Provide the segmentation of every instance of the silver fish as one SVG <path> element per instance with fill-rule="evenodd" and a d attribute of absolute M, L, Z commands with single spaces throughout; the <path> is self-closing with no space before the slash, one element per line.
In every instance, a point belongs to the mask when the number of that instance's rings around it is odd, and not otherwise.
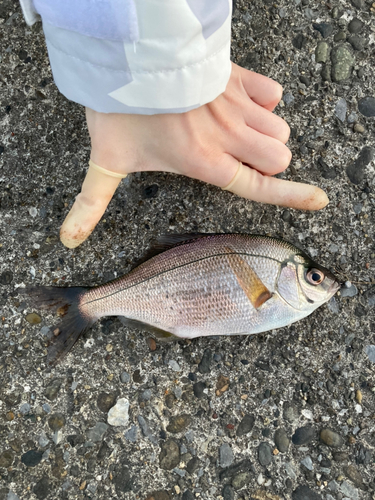
<path fill-rule="evenodd" d="M 48 353 L 48 361 L 53 363 L 70 350 L 80 335 L 101 317 L 119 315 L 152 328 L 158 337 L 171 337 L 190 338 L 214 335 L 245 335 L 263 332 L 288 325 L 307 316 L 333 296 L 340 287 L 340 283 L 331 272 L 311 260 L 309 256 L 291 244 L 272 237 L 232 234 L 188 235 L 170 237 L 164 241 L 164 251 L 146 261 L 124 276 L 108 283 L 92 288 L 28 287 L 24 292 L 32 298 L 34 306 L 41 308 L 55 308 L 62 319 L 56 330 L 57 336 Z"/>

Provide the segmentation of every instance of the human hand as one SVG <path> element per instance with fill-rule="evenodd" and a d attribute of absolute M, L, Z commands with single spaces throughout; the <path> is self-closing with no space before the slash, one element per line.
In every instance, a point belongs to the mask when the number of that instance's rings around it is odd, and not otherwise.
<path fill-rule="evenodd" d="M 178 173 L 210 183 L 254 201 L 308 210 L 319 210 L 329 202 L 325 192 L 314 186 L 282 180 L 270 176 L 285 170 L 290 163 L 291 153 L 285 144 L 289 137 L 289 127 L 283 119 L 272 113 L 282 95 L 282 87 L 272 80 L 233 64 L 231 76 L 225 91 L 213 101 L 189 112 L 178 114 L 139 115 L 98 113 L 90 109 L 86 110 L 87 122 L 92 144 L 91 159 L 100 169 L 90 167 L 81 191 L 63 224 L 60 233 L 61 241 L 70 248 L 76 247 L 88 237 L 99 221 L 112 197 L 122 177 L 129 173 L 139 171 L 162 171 Z"/>

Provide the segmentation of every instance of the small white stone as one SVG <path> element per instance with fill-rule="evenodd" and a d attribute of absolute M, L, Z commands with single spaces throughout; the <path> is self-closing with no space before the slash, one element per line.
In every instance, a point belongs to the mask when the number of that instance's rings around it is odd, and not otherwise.
<path fill-rule="evenodd" d="M 355 407 L 355 409 L 358 414 L 362 413 L 362 406 L 360 404 L 356 404 Z"/>
<path fill-rule="evenodd" d="M 126 398 L 121 398 L 117 401 L 116 405 L 111 408 L 108 413 L 108 423 L 113 426 L 127 426 L 129 419 L 129 402 Z"/>
<path fill-rule="evenodd" d="M 313 418 L 313 413 L 309 410 L 302 410 L 301 413 L 306 419 L 313 420 L 314 416 Z"/>
<path fill-rule="evenodd" d="M 265 480 L 264 475 L 263 477 L 262 473 L 260 473 L 257 479 L 257 483 L 260 485 L 264 484 Z"/>
<path fill-rule="evenodd" d="M 30 207 L 29 209 L 29 213 L 32 217 L 36 217 L 38 212 L 36 208 L 34 207 Z"/>
<path fill-rule="evenodd" d="M 176 371 L 176 372 L 181 370 L 181 369 L 178 363 L 174 360 L 169 360 L 168 364 L 171 369 L 172 367 L 172 370 Z"/>

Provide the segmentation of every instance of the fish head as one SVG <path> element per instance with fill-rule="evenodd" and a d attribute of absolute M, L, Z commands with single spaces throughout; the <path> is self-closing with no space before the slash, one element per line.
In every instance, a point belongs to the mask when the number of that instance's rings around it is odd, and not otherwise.
<path fill-rule="evenodd" d="M 277 289 L 281 297 L 291 306 L 296 310 L 310 312 L 329 300 L 341 287 L 339 280 L 327 269 L 311 260 L 307 255 L 295 255 L 282 264 L 277 286 Z"/>

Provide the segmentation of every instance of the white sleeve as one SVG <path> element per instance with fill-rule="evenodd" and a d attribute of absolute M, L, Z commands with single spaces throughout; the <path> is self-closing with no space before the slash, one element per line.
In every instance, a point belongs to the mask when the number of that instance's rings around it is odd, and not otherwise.
<path fill-rule="evenodd" d="M 104 0 L 98 3 L 87 0 L 32 0 L 21 0 L 25 16 L 28 21 L 26 4 L 41 16 L 54 78 L 59 90 L 69 99 L 101 112 L 149 114 L 183 112 L 193 109 L 213 100 L 224 91 L 230 76 L 231 0 L 137 0 Z"/>

